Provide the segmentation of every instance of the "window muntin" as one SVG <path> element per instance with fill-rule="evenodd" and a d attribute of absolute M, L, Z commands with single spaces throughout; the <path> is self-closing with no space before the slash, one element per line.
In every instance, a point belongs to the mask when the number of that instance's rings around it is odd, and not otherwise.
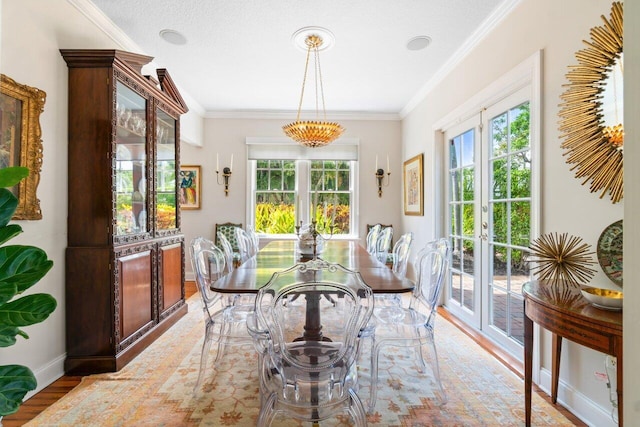
<path fill-rule="evenodd" d="M 353 215 L 354 185 L 355 161 L 347 160 L 298 160 L 258 159 L 253 162 L 254 167 L 253 218 L 249 223 L 253 222 L 257 232 L 268 235 L 294 234 L 296 224 L 309 222 L 312 216 L 316 219 L 319 228 L 323 233 L 328 233 L 332 230 L 334 234 L 349 235 L 355 228 Z"/>

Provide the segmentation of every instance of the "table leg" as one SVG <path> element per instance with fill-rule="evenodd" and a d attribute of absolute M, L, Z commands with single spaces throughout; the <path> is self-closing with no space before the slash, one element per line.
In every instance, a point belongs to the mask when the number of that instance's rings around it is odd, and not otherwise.
<path fill-rule="evenodd" d="M 559 377 L 560 361 L 561 357 L 562 337 L 554 333 L 552 336 L 552 374 L 551 395 L 552 403 L 557 404 L 557 400 Z"/>
<path fill-rule="evenodd" d="M 525 306 L 524 327 L 524 373 L 525 395 L 525 426 L 530 427 L 531 425 L 532 376 L 533 341 L 533 322 L 526 314 L 526 308 Z M 524 304 L 526 305 L 526 300 Z"/>

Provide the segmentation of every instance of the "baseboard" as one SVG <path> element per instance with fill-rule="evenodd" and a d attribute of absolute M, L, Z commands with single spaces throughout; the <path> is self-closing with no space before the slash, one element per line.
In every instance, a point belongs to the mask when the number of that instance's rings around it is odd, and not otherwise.
<path fill-rule="evenodd" d="M 54 359 L 47 365 L 33 372 L 36 378 L 37 384 L 37 388 L 26 395 L 24 400 L 27 400 L 34 395 L 63 376 L 64 374 L 64 362 L 66 358 L 66 353 Z"/>
<path fill-rule="evenodd" d="M 606 408 L 599 405 L 561 380 L 560 378 L 558 386 L 558 402 L 570 411 L 577 417 L 590 426 L 599 427 L 617 427 L 618 424 L 613 422 L 611 415 L 611 408 Z M 550 395 L 551 385 L 551 372 L 546 369 L 541 369 L 539 375 L 540 383 L 538 384 L 540 388 Z"/>

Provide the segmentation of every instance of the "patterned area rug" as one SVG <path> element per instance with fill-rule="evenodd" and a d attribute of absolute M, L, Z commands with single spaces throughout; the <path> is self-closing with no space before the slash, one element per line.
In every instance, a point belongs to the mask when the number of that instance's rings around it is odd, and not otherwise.
<path fill-rule="evenodd" d="M 209 368 L 200 392 L 195 397 L 192 392 L 198 373 L 200 352 L 204 328 L 199 299 L 195 295 L 189 299 L 189 313 L 133 361 L 119 372 L 85 377 L 79 386 L 26 425 L 33 426 L 255 426 L 259 406 L 256 357 L 252 346 L 230 347 L 217 371 Z M 433 392 L 435 388 L 430 373 L 417 373 L 411 349 L 386 350 L 380 361 L 380 378 L 376 411 L 368 416 L 369 426 L 524 426 L 524 409 L 523 382 L 449 322 L 439 318 L 436 329 L 436 342 L 439 353 L 442 379 L 449 401 L 442 407 Z M 538 426 L 574 425 L 534 392 L 533 399 L 532 424 Z M 359 393 L 366 406 L 369 394 L 369 371 L 364 366 L 361 372 Z M 348 417 L 340 416 L 321 425 L 349 425 Z"/>

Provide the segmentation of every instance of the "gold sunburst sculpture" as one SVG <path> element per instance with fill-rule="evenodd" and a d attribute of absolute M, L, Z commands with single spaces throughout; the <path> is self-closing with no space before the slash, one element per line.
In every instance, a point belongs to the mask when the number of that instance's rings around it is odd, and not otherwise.
<path fill-rule="evenodd" d="M 564 281 L 578 285 L 587 283 L 597 271 L 589 267 L 595 263 L 591 256 L 595 253 L 590 251 L 590 245 L 583 242 L 580 237 L 570 236 L 566 233 L 550 233 L 542 235 L 530 243 L 531 255 L 527 262 L 537 263 L 530 269 L 540 280 L 552 282 Z"/>
<path fill-rule="evenodd" d="M 564 140 L 561 145 L 568 164 L 572 164 L 571 171 L 575 170 L 575 177 L 583 180 L 583 185 L 590 181 L 590 192 L 599 192 L 602 199 L 608 191 L 613 204 L 619 202 L 623 196 L 623 125 L 605 126 L 602 101 L 607 75 L 621 58 L 623 47 L 623 8 L 621 2 L 613 2 L 610 17 L 601 16 L 604 24 L 590 30 L 591 41 L 583 41 L 587 47 L 575 53 L 578 64 L 569 67 L 566 77 L 569 83 L 564 85 L 567 89 L 561 96 L 559 129 Z"/>

